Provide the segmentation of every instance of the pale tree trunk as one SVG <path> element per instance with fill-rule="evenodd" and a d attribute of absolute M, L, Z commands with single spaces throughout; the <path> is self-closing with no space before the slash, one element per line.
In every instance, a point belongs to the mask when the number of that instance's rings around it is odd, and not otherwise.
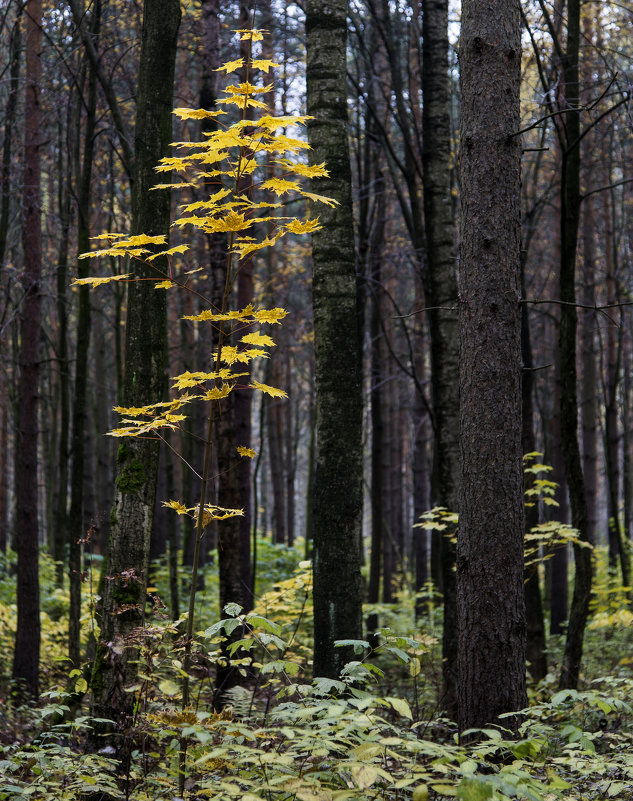
<path fill-rule="evenodd" d="M 40 355 L 42 241 L 41 236 L 41 159 L 40 152 L 41 130 L 40 83 L 41 79 L 42 15 L 41 0 L 28 0 L 25 7 L 26 87 L 25 104 L 23 212 L 23 244 L 24 268 L 21 279 L 24 296 L 21 314 L 21 331 L 18 428 L 16 454 L 16 491 L 17 597 L 17 625 L 12 675 L 20 698 L 27 694 L 36 698 L 39 693 L 40 620 L 38 554 L 38 425 Z"/>
<path fill-rule="evenodd" d="M 362 403 L 356 297 L 355 262 L 348 135 L 346 76 L 346 25 L 347 3 L 343 0 L 308 0 L 306 4 L 307 110 L 313 118 L 308 125 L 312 163 L 326 162 L 331 177 L 312 181 L 316 190 L 337 200 L 339 205 L 319 211 L 323 229 L 313 235 L 313 299 L 316 371 L 317 455 L 313 509 L 314 575 L 314 618 L 315 632 L 314 675 L 337 677 L 345 663 L 353 656 L 350 648 L 334 648 L 334 640 L 361 637 L 360 529 L 362 517 Z"/>
<path fill-rule="evenodd" d="M 423 0 L 423 133 L 424 207 L 428 257 L 427 300 L 431 309 L 429 316 L 435 445 L 432 496 L 432 503 L 455 511 L 458 507 L 460 466 L 459 439 L 459 361 L 458 316 L 454 309 L 457 300 L 456 267 L 453 236 L 450 177 L 451 144 L 450 137 L 448 66 L 448 0 Z M 444 536 L 441 541 L 442 583 L 444 602 L 444 618 L 442 652 L 443 691 L 442 706 L 454 718 L 457 711 L 457 621 L 455 571 L 455 549 L 450 538 Z"/>
<path fill-rule="evenodd" d="M 521 53 L 519 0 L 463 0 L 460 53 L 462 108 L 460 168 L 462 216 L 461 229 L 459 310 L 460 324 L 460 403 L 462 464 L 457 557 L 457 587 L 459 634 L 459 679 L 458 720 L 460 731 L 500 721 L 505 727 L 519 725 L 515 719 L 498 717 L 527 706 L 525 679 L 525 647 L 526 627 L 523 582 L 523 545 L 524 527 L 521 422 L 520 227 L 520 164 L 521 154 L 519 100 Z"/>
<path fill-rule="evenodd" d="M 118 450 L 115 500 L 106 560 L 101 625 L 101 639 L 93 674 L 95 711 L 99 717 L 115 718 L 124 729 L 133 712 L 134 694 L 124 690 L 135 681 L 138 665 L 133 631 L 143 625 L 150 539 L 152 529 L 159 447 L 155 439 L 127 439 Z M 181 10 L 176 0 L 152 0 L 145 2 L 138 86 L 132 216 L 132 233 L 169 234 L 170 198 L 168 191 L 149 191 L 156 181 L 154 167 L 168 153 L 172 135 L 172 96 L 177 36 Z M 154 282 L 141 279 L 157 277 L 154 267 L 166 271 L 166 263 L 155 259 L 151 267 L 143 262 L 134 262 L 135 278 L 128 288 L 123 405 L 141 406 L 162 400 L 166 391 L 167 343 L 165 292 L 154 290 Z M 130 743 L 120 742 L 119 755 L 125 760 Z"/>

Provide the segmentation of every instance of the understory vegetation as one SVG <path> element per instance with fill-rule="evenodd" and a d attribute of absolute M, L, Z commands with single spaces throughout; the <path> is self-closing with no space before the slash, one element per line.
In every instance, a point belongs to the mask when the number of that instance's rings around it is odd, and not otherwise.
<path fill-rule="evenodd" d="M 226 606 L 224 619 L 214 621 L 218 587 L 212 563 L 205 570 L 205 589 L 199 593 L 192 659 L 190 707 L 180 710 L 184 619 L 172 621 L 162 600 L 165 569 L 155 566 L 156 586 L 149 589 L 146 625 L 132 636 L 141 654 L 133 720 L 116 732 L 130 748 L 127 762 L 113 759 L 114 748 L 94 741 L 99 722 L 92 719 L 85 670 L 68 670 L 63 651 L 67 627 L 68 591 L 54 587 L 55 565 L 43 556 L 42 681 L 46 688 L 38 709 L 13 704 L 9 656 L 16 618 L 12 554 L 3 564 L 0 585 L 0 667 L 2 680 L 0 722 L 0 799 L 177 799 L 182 739 L 187 741 L 185 797 L 256 800 L 342 801 L 346 799 L 511 799 L 629 799 L 633 785 L 633 677 L 631 653 L 631 611 L 627 590 L 610 580 L 604 553 L 596 554 L 596 586 L 586 644 L 582 690 L 557 690 L 555 678 L 562 645 L 560 638 L 550 638 L 550 674 L 530 691 L 530 701 L 516 737 L 498 727 L 457 737 L 455 724 L 441 715 L 441 618 L 433 591 L 423 594 L 424 614 L 415 622 L 415 597 L 403 590 L 395 604 L 367 607 L 365 612 L 378 613 L 381 624 L 377 648 L 364 641 L 353 642 L 355 656 L 337 681 L 312 677 L 312 611 L 310 563 L 302 561 L 302 541 L 291 548 L 260 540 L 259 594 L 255 609 L 244 616 L 237 605 Z M 222 644 L 229 637 L 228 651 L 242 672 L 242 685 L 230 690 L 222 712 L 214 712 L 213 679 Z M 93 613 L 96 587 L 88 577 L 81 632 L 87 646 L 98 637 L 98 620 Z"/>

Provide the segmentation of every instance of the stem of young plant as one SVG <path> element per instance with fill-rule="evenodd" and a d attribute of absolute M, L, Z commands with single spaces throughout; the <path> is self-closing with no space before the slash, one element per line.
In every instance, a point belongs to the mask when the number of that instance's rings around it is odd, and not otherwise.
<path fill-rule="evenodd" d="M 204 515 L 209 485 L 211 481 L 212 451 L 212 441 L 216 418 L 216 405 L 221 401 L 211 400 L 207 425 L 200 496 L 196 524 L 187 625 L 185 637 L 183 665 L 182 700 L 181 707 L 183 711 L 188 707 L 190 696 L 189 670 L 190 664 L 199 563 L 201 543 L 204 530 Z M 240 268 L 233 276 L 233 252 L 235 233 L 230 232 L 227 248 L 227 264 L 221 310 L 221 315 L 228 311 L 228 302 L 235 277 Z M 184 798 L 184 788 L 186 776 L 186 764 L 187 742 L 183 736 L 180 741 L 179 758 L 179 795 Z M 225 321 L 220 321 L 214 371 L 219 373 L 222 357 L 222 351 L 227 334 Z M 242 168 L 246 155 L 244 147 L 240 146 L 233 191 L 237 196 L 242 178 Z M 241 118 L 245 119 L 247 108 L 247 94 Z M 247 70 L 250 65 L 250 51 L 247 63 Z M 214 388 L 218 382 L 217 377 L 213 383 Z"/>

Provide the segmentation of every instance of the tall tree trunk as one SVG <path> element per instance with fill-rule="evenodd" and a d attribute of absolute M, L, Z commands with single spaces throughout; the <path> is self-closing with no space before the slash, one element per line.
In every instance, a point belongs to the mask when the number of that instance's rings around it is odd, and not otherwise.
<path fill-rule="evenodd" d="M 23 213 L 23 244 L 24 268 L 21 281 L 24 293 L 21 317 L 21 330 L 18 433 L 16 452 L 16 506 L 17 578 L 17 624 L 12 677 L 18 684 L 18 695 L 28 694 L 37 697 L 39 693 L 40 618 L 38 549 L 38 414 L 40 358 L 42 240 L 41 235 L 41 158 L 40 154 L 41 130 L 40 84 L 41 80 L 42 12 L 41 0 L 28 0 L 25 7 L 26 87 L 25 101 Z"/>
<path fill-rule="evenodd" d="M 356 298 L 355 262 L 348 135 L 346 77 L 346 48 L 347 4 L 345 0 L 308 0 L 306 4 L 307 111 L 313 118 L 308 125 L 312 163 L 326 162 L 331 177 L 314 180 L 316 190 L 335 199 L 340 204 L 321 213 L 322 230 L 313 234 L 313 299 L 316 369 L 317 458 L 313 510 L 314 572 L 315 675 L 336 678 L 351 655 L 351 649 L 333 647 L 337 639 L 361 637 L 360 529 L 362 517 L 362 404 Z"/>
<path fill-rule="evenodd" d="M 580 1 L 567 0 L 567 43 L 564 62 L 565 103 L 563 153 L 561 183 L 561 254 L 560 277 L 561 320 L 560 333 L 561 429 L 564 462 L 570 501 L 572 524 L 578 531 L 581 540 L 588 542 L 587 506 L 577 433 L 578 419 L 576 365 L 576 337 L 577 323 L 575 283 L 575 265 L 580 206 L 580 145 L 579 84 Z M 585 626 L 587 620 L 592 580 L 591 569 L 591 553 L 588 548 L 575 545 L 575 581 L 560 679 L 560 688 L 575 688 L 578 684 Z"/>
<path fill-rule="evenodd" d="M 79 667 L 80 657 L 81 575 L 81 541 L 85 538 L 84 523 L 84 491 L 87 387 L 89 371 L 88 355 L 90 339 L 91 317 L 90 290 L 88 286 L 80 286 L 77 328 L 71 446 L 72 459 L 71 480 L 71 498 L 68 525 L 70 601 L 69 614 L 69 657 L 73 667 Z M 78 215 L 78 231 L 77 238 L 79 253 L 86 252 L 89 248 L 92 175 L 96 118 L 96 94 L 97 84 L 95 70 L 90 66 L 88 70 L 88 92 L 84 138 L 83 161 L 79 170 Z M 101 1 L 96 0 L 90 24 L 91 37 L 96 48 L 98 42 L 101 20 Z M 87 277 L 87 260 L 78 260 L 78 277 Z"/>
<path fill-rule="evenodd" d="M 553 409 L 550 421 L 550 459 L 553 470 L 551 479 L 557 484 L 555 499 L 558 505 L 551 513 L 553 519 L 566 523 L 569 519 L 569 507 L 567 485 L 565 478 L 565 469 L 562 446 L 560 403 L 561 391 L 560 368 L 555 379 Z M 569 602 L 568 579 L 569 548 L 566 543 L 555 548 L 549 567 L 550 575 L 550 634 L 557 635 L 562 634 L 568 617 Z M 560 363 L 560 348 L 556 346 L 556 364 Z"/>
<path fill-rule="evenodd" d="M 524 575 L 524 587 L 526 610 L 526 655 L 530 673 L 534 681 L 540 681 L 547 673 L 547 662 L 545 628 L 539 573 L 539 561 L 526 567 Z M 534 431 L 534 420 L 533 397 L 534 380 L 532 352 L 530 335 L 528 306 L 524 303 L 521 308 L 521 346 L 523 366 L 522 385 L 522 448 L 524 454 L 533 453 L 536 449 Z M 525 509 L 525 526 L 527 533 L 539 523 L 538 505 L 535 503 Z M 522 297 L 525 297 L 525 264 L 522 259 L 521 279 Z M 526 490 L 534 484 L 526 473 L 524 480 Z"/>
<path fill-rule="evenodd" d="M 620 563 L 623 585 L 629 586 L 629 552 L 623 547 L 619 508 L 620 488 L 620 461 L 619 450 L 620 442 L 618 404 L 618 392 L 621 356 L 621 344 L 618 333 L 622 323 L 621 314 L 615 307 L 617 301 L 616 282 L 616 260 L 613 212 L 610 191 L 604 193 L 603 203 L 605 240 L 606 296 L 607 305 L 613 307 L 606 325 L 606 362 L 603 379 L 605 410 L 604 440 L 607 490 L 608 529 L 607 533 L 610 570 L 615 574 Z M 606 184 L 611 182 L 610 170 L 606 169 Z"/>
<path fill-rule="evenodd" d="M 13 130 L 16 119 L 16 110 L 18 99 L 21 44 L 20 26 L 22 10 L 19 8 L 11 31 L 9 47 L 9 61 L 10 65 L 9 80 L 9 90 L 5 112 L 4 136 L 0 180 L 0 275 L 4 266 L 9 225 L 9 212 L 11 201 L 11 177 L 12 149 L 14 132 Z"/>
<path fill-rule="evenodd" d="M 582 206 L 582 252 L 583 264 L 582 279 L 583 291 L 582 302 L 586 308 L 581 313 L 582 384 L 581 389 L 582 451 L 582 462 L 587 508 L 588 534 L 592 542 L 597 542 L 598 524 L 598 439 L 597 435 L 598 419 L 596 355 L 595 341 L 596 327 L 596 312 L 589 308 L 596 305 L 596 261 L 595 246 L 596 226 L 594 196 L 590 195 L 584 199 Z M 582 154 L 583 186 L 590 187 L 594 186 L 595 164 L 592 153 L 596 145 L 595 131 L 591 131 L 584 139 Z M 593 71 L 596 67 L 595 59 L 586 57 L 582 69 L 584 87 L 583 98 L 585 103 L 591 104 L 591 94 L 594 90 Z M 594 17 L 596 9 L 590 0 L 583 14 L 583 39 L 591 46 L 594 42 Z"/>
<path fill-rule="evenodd" d="M 158 460 L 158 441 L 146 439 L 128 439 L 120 446 L 117 457 L 116 495 L 106 561 L 100 643 L 93 675 L 93 688 L 97 716 L 116 719 L 123 728 L 132 713 L 134 696 L 124 689 L 135 681 L 137 668 L 135 647 L 126 647 L 125 638 L 143 623 L 150 539 L 152 528 Z M 154 166 L 168 153 L 172 135 L 172 98 L 177 36 L 180 19 L 180 8 L 176 0 L 146 0 L 144 5 L 136 116 L 134 178 L 132 198 L 132 233 L 168 234 L 170 219 L 170 195 L 162 191 L 149 191 L 155 182 Z M 155 402 L 165 396 L 167 353 L 165 293 L 154 290 L 154 283 L 143 279 L 156 277 L 155 267 L 167 272 L 167 262 L 154 260 L 151 267 L 143 262 L 135 262 L 135 278 L 128 287 L 125 357 L 124 406 L 141 406 Z M 120 756 L 124 758 L 126 743 L 119 743 Z"/>
<path fill-rule="evenodd" d="M 457 586 L 459 633 L 459 687 L 458 720 L 460 731 L 499 721 L 499 715 L 522 709 L 527 703 L 525 683 L 525 646 L 526 628 L 523 583 L 523 542 L 524 532 L 521 418 L 520 225 L 520 160 L 521 156 L 519 100 L 521 53 L 519 0 L 463 0 L 460 53 L 462 108 L 460 170 L 462 207 L 460 266 L 460 403 L 462 464 L 457 559 Z M 504 718 L 502 726 L 518 725 L 516 720 Z"/>
<path fill-rule="evenodd" d="M 49 549 L 56 563 L 56 582 L 59 587 L 63 586 L 64 566 L 66 555 L 67 502 L 68 490 L 70 395 L 70 372 L 68 348 L 68 315 L 67 300 L 68 278 L 68 249 L 71 218 L 71 207 L 70 170 L 64 170 L 63 149 L 61 145 L 62 135 L 60 130 L 58 163 L 59 177 L 59 210 L 61 230 L 57 265 L 56 298 L 58 331 L 57 350 L 57 389 L 59 401 L 59 424 L 55 471 L 55 475 L 52 481 L 57 499 L 54 523 L 49 534 Z"/>
<path fill-rule="evenodd" d="M 236 519 L 239 535 L 239 568 L 242 591 L 241 595 L 243 608 L 248 611 L 252 608 L 250 543 L 252 512 L 252 471 L 250 458 L 240 458 L 237 468 L 239 498 L 237 506 L 243 509 L 244 514 Z M 252 389 L 238 386 L 228 398 L 228 402 L 234 406 L 235 428 L 235 438 L 232 444 L 251 448 L 252 425 L 251 427 Z M 238 277 L 237 296 L 238 309 L 245 308 L 254 299 L 253 272 L 254 266 L 252 254 L 242 260 Z M 239 9 L 238 29 L 246 29 L 251 26 L 250 0 L 240 0 Z M 252 43 L 247 40 L 240 40 L 240 55 L 246 62 L 250 54 Z M 240 192 L 252 198 L 251 178 L 246 178 Z M 243 380 L 247 384 L 253 367 L 250 363 L 242 366 L 241 371 L 246 374 Z M 238 76 L 241 82 L 247 81 L 249 77 L 244 66 Z M 252 118 L 252 110 L 247 107 L 244 111 L 244 118 Z"/>
<path fill-rule="evenodd" d="M 452 511 L 458 509 L 460 465 L 459 438 L 459 359 L 458 316 L 454 309 L 457 300 L 456 267 L 453 238 L 450 178 L 451 145 L 450 136 L 448 68 L 448 0 L 422 0 L 423 22 L 423 131 L 424 207 L 428 258 L 427 299 L 431 310 L 429 314 L 435 445 L 432 497 L 432 504 L 445 507 Z M 455 569 L 455 548 L 450 538 L 445 536 L 441 539 L 442 580 L 444 603 L 444 618 L 442 652 L 443 689 L 442 704 L 450 716 L 457 717 L 457 619 Z"/>

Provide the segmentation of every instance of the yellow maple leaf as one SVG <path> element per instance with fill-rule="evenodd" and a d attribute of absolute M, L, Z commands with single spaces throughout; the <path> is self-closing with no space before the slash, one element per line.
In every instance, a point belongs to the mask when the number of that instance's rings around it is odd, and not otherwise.
<path fill-rule="evenodd" d="M 157 172 L 165 172 L 174 170 L 177 171 L 181 171 L 185 170 L 187 166 L 187 162 L 185 159 L 174 157 L 164 157 L 154 169 Z"/>
<path fill-rule="evenodd" d="M 276 178 L 272 178 L 262 183 L 260 187 L 262 189 L 267 189 L 279 195 L 289 191 L 295 191 L 299 188 L 296 183 L 296 182 L 284 179 Z"/>
<path fill-rule="evenodd" d="M 151 187 L 150 186 L 150 191 L 153 190 L 167 189 L 169 190 L 187 188 L 194 188 L 198 186 L 198 182 L 179 182 L 177 183 L 161 184 L 157 184 Z"/>
<path fill-rule="evenodd" d="M 100 240 L 118 238 L 124 238 L 128 235 L 121 233 L 106 232 L 90 237 L 93 240 Z"/>
<path fill-rule="evenodd" d="M 302 176 L 311 178 L 320 177 L 329 177 L 329 172 L 326 168 L 324 163 L 317 165 L 309 165 L 302 163 L 295 163 L 285 159 L 280 159 L 275 162 L 287 170 Z"/>
<path fill-rule="evenodd" d="M 272 309 L 264 309 L 253 312 L 253 316 L 259 323 L 280 324 L 280 320 L 287 316 L 288 312 L 282 308 L 276 308 Z"/>
<path fill-rule="evenodd" d="M 264 128 L 270 132 L 274 132 L 280 128 L 287 127 L 294 125 L 302 125 L 308 120 L 313 119 L 313 117 L 308 115 L 285 115 L 281 116 L 265 115 L 258 120 L 257 121 L 257 125 Z"/>
<path fill-rule="evenodd" d="M 203 396 L 205 400 L 219 400 L 229 395 L 233 388 L 233 385 L 226 383 L 219 387 L 215 387 L 207 391 Z"/>
<path fill-rule="evenodd" d="M 147 257 L 147 261 L 151 261 L 161 256 L 169 256 L 178 253 L 183 253 L 189 251 L 189 245 L 185 244 L 181 244 L 172 247 L 167 250 L 156 253 L 151 255 Z"/>
<path fill-rule="evenodd" d="M 243 230 L 252 226 L 252 220 L 246 220 L 242 213 L 231 211 L 222 218 L 217 219 L 207 220 L 205 226 L 206 230 L 217 232 L 227 232 Z"/>
<path fill-rule="evenodd" d="M 267 346 L 274 347 L 275 343 L 270 336 L 262 334 L 258 332 L 254 332 L 243 336 L 240 341 L 246 344 L 254 345 L 259 347 L 263 347 Z"/>
<path fill-rule="evenodd" d="M 256 451 L 250 448 L 243 446 L 238 446 L 236 449 L 239 455 L 248 457 L 253 459 L 257 455 Z"/>
<path fill-rule="evenodd" d="M 171 500 L 167 501 L 163 501 L 162 504 L 165 507 L 174 509 L 180 515 L 187 514 L 190 512 L 185 505 L 177 501 Z"/>
<path fill-rule="evenodd" d="M 241 58 L 233 61 L 227 62 L 220 67 L 214 71 L 220 71 L 224 70 L 227 74 L 231 72 L 236 71 L 244 66 L 244 60 Z"/>
<path fill-rule="evenodd" d="M 287 393 L 283 390 L 261 383 L 255 380 L 253 380 L 251 384 L 248 385 L 252 388 L 259 390 L 272 397 L 276 397 L 287 398 Z"/>
<path fill-rule="evenodd" d="M 171 280 L 164 280 L 164 281 L 156 283 L 154 287 L 154 289 L 168 289 L 175 285 Z"/>
<path fill-rule="evenodd" d="M 99 277 L 79 278 L 73 280 L 72 285 L 83 285 L 96 286 L 114 281 L 119 281 L 133 278 L 133 274 L 127 273 L 129 274 L 115 275 L 116 276 Z M 82 254 L 83 257 L 86 254 Z"/>
<path fill-rule="evenodd" d="M 210 111 L 205 109 L 175 108 L 172 113 L 182 119 L 199 119 L 214 118 L 227 113 L 221 110 L 215 111 Z"/>
<path fill-rule="evenodd" d="M 261 41 L 263 40 L 263 34 L 269 32 L 265 29 L 235 29 L 234 32 L 240 34 L 240 40 L 250 40 L 254 42 Z"/>
<path fill-rule="evenodd" d="M 239 350 L 234 346 L 225 345 L 222 350 L 221 359 L 225 364 L 231 365 L 235 363 L 248 363 L 254 358 L 267 357 L 267 354 L 263 351 L 259 349 L 254 349 Z M 216 358 L 216 354 L 214 352 L 214 358 Z"/>
<path fill-rule="evenodd" d="M 285 226 L 286 230 L 292 233 L 297 234 L 311 233 L 322 228 L 319 224 L 319 218 L 315 218 L 313 219 L 307 219 L 303 222 L 297 219 L 293 220 Z"/>
<path fill-rule="evenodd" d="M 320 202 L 333 207 L 334 206 L 339 204 L 338 201 L 332 198 L 311 193 L 304 190 L 299 190 L 301 195 L 315 202 Z"/>
<path fill-rule="evenodd" d="M 311 149 L 309 143 L 297 139 L 288 137 L 284 135 L 278 134 L 275 139 L 273 150 L 280 152 L 288 151 L 291 152 L 298 152 L 302 150 L 306 150 Z"/>
<path fill-rule="evenodd" d="M 230 97 L 218 99 L 216 102 L 219 104 L 232 104 L 237 106 L 242 109 L 248 107 L 259 108 L 267 110 L 268 109 L 268 105 L 249 96 L 233 95 L 228 96 Z"/>
<path fill-rule="evenodd" d="M 279 68 L 281 65 L 272 61 L 264 59 L 255 59 L 251 61 L 251 64 L 254 69 L 258 69 L 264 72 L 268 72 L 272 68 Z"/>
<path fill-rule="evenodd" d="M 264 94 L 271 91 L 273 88 L 272 84 L 262 87 L 258 87 L 247 81 L 236 85 L 228 85 L 223 91 L 228 94 L 252 95 L 253 94 Z"/>

